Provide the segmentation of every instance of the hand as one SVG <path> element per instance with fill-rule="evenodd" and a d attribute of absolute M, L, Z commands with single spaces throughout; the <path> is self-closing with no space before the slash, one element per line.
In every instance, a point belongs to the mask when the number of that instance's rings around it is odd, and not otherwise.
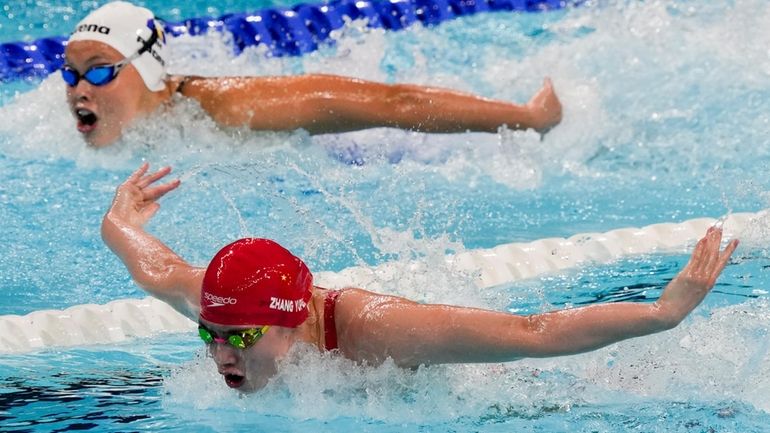
<path fill-rule="evenodd" d="M 118 219 L 131 225 L 140 227 L 150 220 L 160 207 L 157 200 L 180 185 L 179 179 L 163 184 L 153 186 L 153 184 L 167 175 L 171 172 L 171 167 L 165 167 L 152 174 L 146 174 L 149 168 L 149 164 L 145 162 L 123 183 L 118 187 L 112 204 L 106 215 L 110 218 Z"/>
<path fill-rule="evenodd" d="M 724 250 L 720 252 L 720 248 L 722 237 L 722 228 L 711 226 L 706 234 L 697 244 L 687 265 L 668 285 L 659 299 L 656 303 L 661 313 L 668 323 L 674 326 L 683 320 L 705 297 L 712 288 L 738 244 L 737 238 L 730 241 Z"/>
<path fill-rule="evenodd" d="M 562 106 L 555 92 L 550 78 L 546 78 L 543 83 L 543 87 L 533 96 L 527 104 L 532 120 L 533 127 L 539 132 L 544 134 L 559 123 L 562 119 Z"/>

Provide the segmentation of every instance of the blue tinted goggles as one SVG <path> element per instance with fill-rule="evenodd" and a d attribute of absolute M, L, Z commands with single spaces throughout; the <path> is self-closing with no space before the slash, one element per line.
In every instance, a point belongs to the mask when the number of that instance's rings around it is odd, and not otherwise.
<path fill-rule="evenodd" d="M 116 78 L 119 71 L 129 63 L 128 58 L 115 64 L 107 65 L 99 65 L 89 68 L 82 76 L 79 72 L 67 65 L 63 66 L 61 70 L 62 77 L 66 84 L 74 88 L 82 78 L 94 86 L 102 86 L 107 84 Z"/>
<path fill-rule="evenodd" d="M 144 53 L 149 51 L 159 38 L 157 29 L 152 31 L 150 37 L 136 53 L 114 64 L 98 65 L 90 67 L 83 75 L 68 65 L 64 65 L 61 70 L 62 77 L 66 84 L 74 88 L 82 78 L 89 83 L 95 86 L 102 86 L 107 84 L 116 78 L 118 74 L 123 68 L 134 60 L 138 58 Z"/>

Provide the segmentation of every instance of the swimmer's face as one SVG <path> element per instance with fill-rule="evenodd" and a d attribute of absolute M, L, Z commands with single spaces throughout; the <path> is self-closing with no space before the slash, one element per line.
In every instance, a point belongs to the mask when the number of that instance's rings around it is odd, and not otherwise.
<path fill-rule="evenodd" d="M 110 82 L 101 86 L 96 86 L 81 78 L 75 87 L 66 86 L 69 107 L 77 122 L 76 126 L 90 145 L 98 147 L 109 145 L 120 138 L 123 128 L 128 125 L 137 117 L 149 111 L 147 102 L 152 92 L 147 88 L 133 65 L 129 64 Z M 73 41 L 67 45 L 65 52 L 66 64 L 81 75 L 93 66 L 117 63 L 125 58 L 118 51 L 103 43 L 95 41 Z"/>
<path fill-rule="evenodd" d="M 277 372 L 277 362 L 288 352 L 292 345 L 292 329 L 272 326 L 252 347 L 244 349 L 238 349 L 228 344 L 220 343 L 212 343 L 208 345 L 208 351 L 216 363 L 218 372 L 222 375 L 227 386 L 243 392 L 250 392 L 264 387 L 267 383 Z M 224 327 L 208 323 L 202 322 L 208 328 L 219 336 L 224 336 L 233 331 L 244 329 L 244 327 Z"/>

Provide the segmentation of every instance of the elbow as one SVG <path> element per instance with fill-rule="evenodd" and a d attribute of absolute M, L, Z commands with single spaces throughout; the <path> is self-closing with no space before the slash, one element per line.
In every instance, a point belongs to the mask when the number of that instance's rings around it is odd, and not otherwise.
<path fill-rule="evenodd" d="M 383 99 L 382 104 L 388 114 L 383 121 L 387 126 L 432 133 L 442 133 L 463 132 L 469 129 L 487 130 L 482 126 L 472 126 L 466 115 L 460 115 L 459 111 L 474 112 L 471 106 L 461 107 L 454 106 L 448 107 L 446 97 L 429 88 L 419 88 L 411 85 L 397 84 L 389 87 Z"/>
<path fill-rule="evenodd" d="M 534 314 L 532 315 L 523 316 L 523 320 L 513 325 L 515 338 L 510 338 L 510 340 L 515 341 L 518 348 L 515 354 L 509 354 L 509 360 L 516 360 L 526 358 L 539 358 L 552 356 L 560 354 L 557 348 L 561 347 L 560 338 L 554 334 L 548 315 Z"/>
<path fill-rule="evenodd" d="M 169 282 L 173 281 L 173 276 L 178 273 L 181 267 L 179 264 L 163 260 L 152 259 L 147 261 L 139 261 L 133 269 L 130 269 L 134 281 L 143 289 L 153 294 L 169 292 L 172 288 Z"/>
<path fill-rule="evenodd" d="M 681 322 L 681 320 L 676 320 L 671 319 L 667 320 L 659 321 L 657 325 L 658 325 L 658 330 L 661 331 L 667 331 L 676 328 Z"/>
<path fill-rule="evenodd" d="M 163 285 L 164 279 L 160 276 L 160 272 L 144 269 L 139 272 L 132 272 L 132 278 L 137 285 L 144 290 L 150 293 L 155 293 Z"/>
<path fill-rule="evenodd" d="M 420 109 L 420 107 L 430 106 L 433 102 L 431 98 L 422 92 L 417 91 L 411 86 L 399 84 L 390 85 L 385 97 L 385 106 L 393 108 L 396 115 L 403 116 L 411 115 Z"/>

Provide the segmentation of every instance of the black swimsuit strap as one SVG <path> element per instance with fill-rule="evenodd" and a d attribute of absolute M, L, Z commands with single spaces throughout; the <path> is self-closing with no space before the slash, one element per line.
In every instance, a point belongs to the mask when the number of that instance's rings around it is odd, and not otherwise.
<path fill-rule="evenodd" d="M 175 91 L 178 93 L 182 93 L 183 91 L 184 86 L 186 85 L 188 81 L 191 77 L 189 76 L 184 76 L 179 82 Z"/>

